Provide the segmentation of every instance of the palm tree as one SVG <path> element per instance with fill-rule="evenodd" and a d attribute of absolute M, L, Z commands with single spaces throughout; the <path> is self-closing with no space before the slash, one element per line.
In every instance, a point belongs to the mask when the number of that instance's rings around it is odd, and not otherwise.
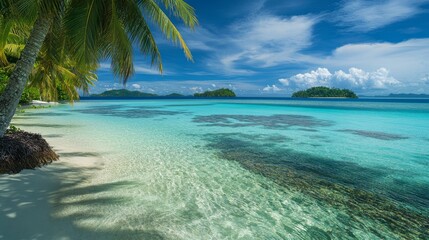
<path fill-rule="evenodd" d="M 50 34 L 48 34 L 29 77 L 28 83 L 28 87 L 35 89 L 40 93 L 42 100 L 55 101 L 59 99 L 72 101 L 79 98 L 78 89 L 83 90 L 84 93 L 88 93 L 89 89 L 97 79 L 95 72 L 98 66 L 95 64 L 92 65 L 88 64 L 84 68 L 77 66 L 75 62 L 67 55 L 63 54 L 59 55 L 54 51 L 49 51 L 50 43 Z M 20 55 L 25 46 L 25 40 L 29 35 L 31 29 L 24 25 L 11 24 L 14 26 L 6 26 L 3 30 L 4 34 L 0 40 L 0 74 L 10 75 L 14 68 L 17 60 L 20 58 Z"/>
<path fill-rule="evenodd" d="M 186 26 L 192 28 L 197 24 L 194 9 L 183 0 L 24 0 L 0 0 L 0 25 L 8 34 L 13 24 L 29 24 L 33 26 L 25 46 L 21 53 L 20 58 L 10 76 L 8 84 L 0 97 L 0 137 L 3 136 L 14 114 L 21 95 L 38 57 L 44 57 L 48 59 L 44 64 L 51 65 L 47 73 L 54 74 L 46 81 L 53 80 L 58 74 L 65 75 L 69 72 L 79 78 L 79 71 L 74 72 L 57 68 L 67 63 L 76 70 L 86 70 L 96 66 L 101 59 L 110 58 L 113 73 L 122 79 L 124 84 L 134 72 L 133 65 L 133 44 L 137 45 L 142 53 L 150 57 L 152 65 L 156 66 L 162 73 L 162 63 L 160 53 L 148 23 L 150 21 L 157 25 L 166 38 L 180 45 L 188 59 L 192 60 L 192 55 L 180 33 L 164 11 L 163 8 L 182 20 Z M 2 56 L 2 43 L 0 38 L 0 61 Z M 70 79 L 77 79 L 73 75 L 69 75 Z"/>

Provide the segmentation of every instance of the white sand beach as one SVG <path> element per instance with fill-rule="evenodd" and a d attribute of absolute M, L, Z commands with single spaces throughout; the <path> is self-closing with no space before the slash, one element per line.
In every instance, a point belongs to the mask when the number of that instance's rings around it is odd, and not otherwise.
<path fill-rule="evenodd" d="M 1 211 L 0 218 L 0 239 L 89 239 L 94 237 L 91 232 L 86 232 L 82 229 L 77 229 L 73 222 L 78 220 L 81 216 L 69 214 L 55 216 L 61 212 L 63 207 L 72 204 L 77 204 L 72 202 L 64 202 L 63 199 L 75 195 L 82 194 L 90 189 L 89 185 L 91 172 L 102 166 L 100 157 L 88 152 L 82 152 L 83 148 L 89 150 L 90 146 L 77 142 L 70 143 L 59 138 L 46 136 L 46 138 L 49 143 L 56 151 L 60 156 L 60 160 L 39 169 L 31 170 L 25 170 L 18 174 L 14 175 L 0 175 L 0 207 Z M 108 239 L 108 236 L 102 236 L 97 234 L 97 238 Z M 77 232 L 81 235 L 76 236 Z"/>

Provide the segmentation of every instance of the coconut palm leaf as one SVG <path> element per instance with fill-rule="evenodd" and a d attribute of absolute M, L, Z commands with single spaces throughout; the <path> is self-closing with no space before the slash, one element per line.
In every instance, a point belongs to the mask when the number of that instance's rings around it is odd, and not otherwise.
<path fill-rule="evenodd" d="M 112 0 L 110 6 L 111 10 L 110 19 L 106 20 L 109 24 L 109 30 L 106 35 L 107 39 L 106 40 L 108 48 L 105 56 L 111 57 L 111 62 L 112 70 L 115 75 L 123 77 L 124 83 L 134 73 L 133 62 L 133 53 L 132 44 L 126 31 L 124 24 L 123 19 L 121 19 L 118 13 L 120 9 L 118 4 L 122 4 L 120 1 Z"/>
<path fill-rule="evenodd" d="M 69 38 L 70 46 L 74 53 L 74 57 L 79 64 L 84 64 L 97 62 L 99 59 L 99 48 L 102 41 L 102 34 L 103 30 L 106 26 L 103 27 L 103 15 L 106 11 L 106 1 L 102 0 L 75 0 L 70 3 L 64 18 L 65 29 Z"/>
<path fill-rule="evenodd" d="M 186 25 L 192 28 L 194 28 L 198 23 L 198 21 L 196 17 L 194 9 L 188 4 L 184 1 L 182 0 L 161 0 L 161 1 L 164 5 L 166 9 L 172 11 L 175 16 L 181 18 Z"/>
<path fill-rule="evenodd" d="M 152 0 L 139 0 L 139 4 L 143 12 L 147 14 L 155 23 L 160 29 L 165 36 L 174 43 L 179 43 L 181 47 L 184 51 L 186 57 L 190 60 L 192 60 L 192 55 L 187 45 L 182 36 L 176 27 L 168 17 L 156 3 Z M 184 15 L 183 18 L 188 19 Z"/>
<path fill-rule="evenodd" d="M 152 66 L 157 65 L 158 70 L 162 73 L 163 68 L 161 55 L 156 43 L 155 39 L 150 29 L 146 20 L 143 16 L 141 11 L 136 1 L 130 0 L 122 1 L 121 7 L 118 14 L 123 21 L 124 22 L 124 26 L 129 35 L 131 41 L 137 45 L 142 53 L 146 55 L 150 56 Z"/>

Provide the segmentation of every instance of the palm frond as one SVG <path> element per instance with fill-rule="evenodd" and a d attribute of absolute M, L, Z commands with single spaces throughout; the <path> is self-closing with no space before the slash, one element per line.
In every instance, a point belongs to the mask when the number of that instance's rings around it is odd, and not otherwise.
<path fill-rule="evenodd" d="M 9 64 L 9 63 L 7 59 L 5 51 L 5 47 L 8 41 L 9 34 L 12 27 L 12 23 L 2 16 L 0 16 L 0 67 L 3 67 Z"/>
<path fill-rule="evenodd" d="M 192 28 L 194 28 L 198 23 L 197 17 L 196 17 L 194 8 L 192 7 L 184 1 L 182 0 L 161 0 L 161 1 L 164 5 L 166 9 L 172 11 L 175 16 L 180 18 L 186 25 Z"/>
<path fill-rule="evenodd" d="M 15 58 L 19 58 L 21 53 L 25 46 L 26 45 L 20 44 L 6 44 L 5 48 L 4 46 L 4 51 L 5 55 L 10 56 Z"/>
<path fill-rule="evenodd" d="M 153 65 L 157 65 L 158 70 L 162 73 L 163 68 L 161 55 L 155 40 L 150 29 L 137 4 L 134 0 L 124 0 L 126 1 L 121 1 L 121 5 L 119 5 L 118 15 L 123 21 L 125 30 L 126 30 L 130 37 L 130 40 L 138 45 L 141 52 L 146 55 L 150 56 L 152 66 Z"/>
<path fill-rule="evenodd" d="M 29 23 L 34 23 L 39 13 L 39 8 L 38 1 L 36 0 L 16 0 L 13 2 L 14 3 L 9 5 L 9 11 L 12 16 L 18 21 Z"/>
<path fill-rule="evenodd" d="M 165 35 L 167 39 L 171 40 L 175 43 L 179 43 L 184 51 L 186 57 L 190 60 L 192 60 L 192 55 L 187 45 L 182 36 L 176 27 L 168 17 L 156 3 L 152 0 L 140 0 L 140 6 L 144 12 L 148 15 L 161 30 L 164 35 Z"/>
<path fill-rule="evenodd" d="M 133 62 L 133 53 L 132 44 L 130 40 L 124 27 L 123 21 L 118 17 L 117 3 L 119 4 L 121 2 L 113 0 L 111 6 L 111 12 L 109 22 L 109 31 L 107 36 L 108 38 L 108 54 L 111 59 L 111 64 L 113 73 L 117 76 L 122 77 L 124 83 L 126 83 L 129 77 L 134 73 Z"/>
<path fill-rule="evenodd" d="M 69 38 L 70 46 L 74 55 L 74 59 L 76 59 L 79 64 L 84 64 L 97 62 L 99 57 L 98 51 L 99 43 L 103 40 L 101 39 L 103 27 L 102 25 L 103 21 L 103 14 L 105 11 L 105 0 L 73 0 L 67 10 L 64 21 L 67 34 Z"/>

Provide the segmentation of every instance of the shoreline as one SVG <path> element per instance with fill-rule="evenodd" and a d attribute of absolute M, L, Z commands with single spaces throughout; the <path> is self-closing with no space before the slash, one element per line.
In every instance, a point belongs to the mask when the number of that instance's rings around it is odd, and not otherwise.
<path fill-rule="evenodd" d="M 100 156 L 85 156 L 79 154 L 85 147 L 78 143 L 68 143 L 60 138 L 50 137 L 45 134 L 41 134 L 58 155 L 60 155 L 60 159 L 50 164 L 33 170 L 25 169 L 18 174 L 10 175 L 6 174 L 0 175 L 0 203 L 3 213 L 0 217 L 0 225 L 3 229 L 0 233 L 0 238 L 9 239 L 69 239 L 80 238 L 79 234 L 83 230 L 76 226 L 76 218 L 69 216 L 55 216 L 63 211 L 71 203 L 63 202 L 66 198 L 77 194 L 80 189 L 90 189 L 90 184 L 94 171 L 98 171 L 102 166 L 102 160 Z M 86 238 L 91 236 L 83 235 Z"/>

